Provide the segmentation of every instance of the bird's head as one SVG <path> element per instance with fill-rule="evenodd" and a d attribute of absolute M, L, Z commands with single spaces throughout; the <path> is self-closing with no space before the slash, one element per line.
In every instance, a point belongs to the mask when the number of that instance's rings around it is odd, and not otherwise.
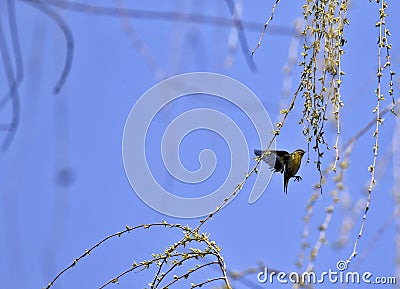
<path fill-rule="evenodd" d="M 302 158 L 305 153 L 305 151 L 301 149 L 298 149 L 294 151 L 294 154 L 300 155 Z"/>

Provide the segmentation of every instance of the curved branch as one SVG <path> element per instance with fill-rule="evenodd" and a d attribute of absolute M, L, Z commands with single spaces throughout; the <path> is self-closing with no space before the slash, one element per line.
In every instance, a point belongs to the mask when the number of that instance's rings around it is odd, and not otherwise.
<path fill-rule="evenodd" d="M 63 86 L 71 70 L 74 52 L 74 40 L 72 32 L 68 25 L 62 17 L 53 9 L 49 7 L 47 2 L 43 2 L 39 0 L 23 0 L 30 4 L 39 10 L 47 16 L 59 27 L 63 34 L 66 42 L 66 54 L 64 66 L 61 75 L 54 88 L 52 93 L 58 94 Z"/>

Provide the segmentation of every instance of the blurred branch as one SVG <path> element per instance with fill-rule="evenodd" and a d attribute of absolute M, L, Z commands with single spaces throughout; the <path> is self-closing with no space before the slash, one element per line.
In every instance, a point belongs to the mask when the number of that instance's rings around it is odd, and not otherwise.
<path fill-rule="evenodd" d="M 18 89 L 23 79 L 24 75 L 23 59 L 21 51 L 20 43 L 19 38 L 19 32 L 16 19 L 15 10 L 14 0 L 8 0 L 7 4 L 9 25 L 11 41 L 12 46 L 14 55 L 15 67 L 16 69 L 15 82 L 12 84 L 16 86 L 15 90 L 19 90 Z M 11 89 L 0 99 L 0 109 L 3 108 L 10 99 Z"/>
<path fill-rule="evenodd" d="M 47 1 L 35 0 L 21 0 L 31 5 L 39 10 L 51 19 L 60 29 L 63 32 L 66 43 L 66 53 L 64 67 L 63 67 L 61 75 L 54 88 L 53 91 L 56 94 L 58 94 L 63 86 L 70 72 L 72 65 L 74 50 L 74 40 L 72 32 L 68 25 L 60 15 L 53 9 L 49 7 Z"/>
<path fill-rule="evenodd" d="M 194 13 L 172 12 L 167 11 L 134 9 L 126 8 L 124 16 L 137 19 L 156 19 L 160 20 L 199 23 L 209 25 L 227 27 L 232 27 L 232 19 L 218 16 L 213 16 Z M 73 11 L 86 14 L 103 16 L 120 17 L 120 13 L 117 8 L 103 6 L 93 5 L 77 2 L 61 0 L 35 0 L 38 1 L 42 1 L 48 5 L 59 8 L 60 9 Z M 291 36 L 291 35 L 295 34 L 295 29 L 291 27 L 285 26 L 271 25 L 269 29 L 270 34 L 287 35 Z M 241 22 L 243 29 L 253 31 L 259 31 L 262 24 L 258 22 L 241 20 Z M 20 0 L 23 1 L 33 1 L 31 0 Z"/>
<path fill-rule="evenodd" d="M 282 69 L 284 76 L 282 83 L 281 99 L 280 108 L 281 110 L 286 104 L 286 100 L 290 95 L 292 91 L 293 81 L 293 71 L 298 64 L 298 58 L 302 28 L 303 24 L 303 19 L 298 19 L 294 22 L 293 26 L 296 32 L 291 38 L 290 41 L 288 52 L 287 60 Z"/>
<path fill-rule="evenodd" d="M 261 262 L 255 267 L 248 268 L 242 271 L 233 270 L 229 270 L 228 273 L 229 278 L 234 282 L 238 282 L 244 285 L 248 288 L 265 288 L 259 285 L 261 284 L 252 281 L 247 278 L 250 275 L 256 274 L 265 270 L 266 266 L 262 263 Z M 275 270 L 270 270 L 273 271 L 279 272 L 281 271 Z"/>
<path fill-rule="evenodd" d="M 250 51 L 248 45 L 246 36 L 244 30 L 239 11 L 234 0 L 225 0 L 227 4 L 233 19 L 234 24 L 238 32 L 239 40 L 242 50 L 242 52 L 249 67 L 252 71 L 256 71 L 258 69 L 250 56 Z"/>
<path fill-rule="evenodd" d="M 348 147 L 354 143 L 367 132 L 369 131 L 374 124 L 376 124 L 376 118 L 373 118 L 362 128 L 352 137 L 341 147 L 341 151 L 345 150 Z M 393 104 L 386 106 L 382 111 L 381 109 L 380 116 L 382 117 L 386 115 L 387 113 L 392 111 L 392 108 L 400 104 L 400 98 L 396 99 L 393 106 Z"/>
<path fill-rule="evenodd" d="M 10 123 L 6 124 L 0 124 L 0 130 L 6 130 L 6 135 L 0 148 L 4 151 L 8 148 L 12 141 L 14 137 L 20 121 L 20 96 L 19 98 L 17 79 L 14 73 L 14 70 L 11 63 L 11 58 L 9 50 L 7 46 L 6 40 L 2 26 L 1 19 L 0 20 L 0 49 L 1 57 L 3 61 L 3 66 L 7 80 L 9 89 L 5 97 L 0 101 L 1 103 L 0 107 L 4 105 L 9 98 L 11 100 L 12 114 Z M 10 25 L 12 25 L 13 20 L 10 20 Z M 11 13 L 14 12 L 12 7 L 11 9 Z M 14 39 L 19 36 L 14 35 Z M 14 16 L 9 16 L 12 18 Z M 16 52 L 16 57 L 18 57 Z"/>
<path fill-rule="evenodd" d="M 163 70 L 159 66 L 155 58 L 151 53 L 150 49 L 139 35 L 135 30 L 131 23 L 129 21 L 129 17 L 126 12 L 126 8 L 123 5 L 122 1 L 114 0 L 120 15 L 121 23 L 122 28 L 124 32 L 131 41 L 132 44 L 135 48 L 142 56 L 146 61 L 156 80 L 160 81 L 164 78 L 165 74 Z"/>
<path fill-rule="evenodd" d="M 212 16 L 200 14 L 151 10 L 145 10 L 124 8 L 123 16 L 137 19 L 140 18 L 159 19 L 173 21 L 192 22 L 218 26 L 231 27 L 232 25 L 232 19 L 216 16 Z M 70 1 L 56 0 L 20 0 L 23 1 L 33 1 L 62 9 L 88 14 L 116 17 L 121 17 L 122 14 L 120 9 L 111 7 L 93 5 Z M 247 30 L 259 31 L 260 27 L 260 23 L 249 21 L 241 21 L 233 0 L 225 0 L 229 8 L 233 18 L 233 25 L 237 28 L 242 51 L 248 65 L 252 71 L 256 71 L 256 67 L 250 56 L 250 49 L 249 49 L 244 31 Z M 288 35 L 296 34 L 293 28 L 285 26 L 271 26 L 269 30 L 271 34 Z"/>
<path fill-rule="evenodd" d="M 389 226 L 393 224 L 395 220 L 399 217 L 400 213 L 400 212 L 396 212 L 392 214 L 385 220 L 385 221 L 378 229 L 372 237 L 365 249 L 357 260 L 356 266 L 354 266 L 354 270 L 357 270 L 359 266 L 366 258 L 370 252 L 377 242 L 382 236 L 389 227 Z"/>
<path fill-rule="evenodd" d="M 230 30 L 228 38 L 227 48 L 226 57 L 225 55 L 224 65 L 225 69 L 228 69 L 232 67 L 238 48 L 238 39 L 239 41 L 238 31 L 235 26 L 234 27 L 230 28 Z M 240 0 L 236 2 L 236 10 L 240 17 L 242 15 L 242 11 L 243 9 L 242 4 L 242 0 Z"/>

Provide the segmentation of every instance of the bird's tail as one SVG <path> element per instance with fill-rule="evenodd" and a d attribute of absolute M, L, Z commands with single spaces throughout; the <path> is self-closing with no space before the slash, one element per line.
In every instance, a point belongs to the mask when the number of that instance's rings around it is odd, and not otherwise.
<path fill-rule="evenodd" d="M 284 193 L 286 193 L 287 195 L 288 187 L 289 177 L 288 179 L 285 175 L 284 180 Z"/>
<path fill-rule="evenodd" d="M 254 153 L 256 156 L 261 157 L 263 155 L 263 151 L 259 150 L 256 150 L 255 148 Z"/>

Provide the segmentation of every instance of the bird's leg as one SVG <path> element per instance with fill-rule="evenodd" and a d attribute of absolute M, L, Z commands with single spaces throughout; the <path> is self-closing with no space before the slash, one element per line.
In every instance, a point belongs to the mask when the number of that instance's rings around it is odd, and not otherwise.
<path fill-rule="evenodd" d="M 302 177 L 298 175 L 296 175 L 295 177 L 294 175 L 295 181 L 299 181 L 302 180 Z"/>

